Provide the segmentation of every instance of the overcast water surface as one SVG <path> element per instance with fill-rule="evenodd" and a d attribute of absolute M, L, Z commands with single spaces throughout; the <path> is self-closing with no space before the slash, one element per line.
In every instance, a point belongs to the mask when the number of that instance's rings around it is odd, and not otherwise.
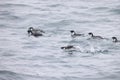
<path fill-rule="evenodd" d="M 113 43 L 111 37 L 116 36 L 120 40 L 120 0 L 0 0 L 0 80 L 120 80 L 120 43 Z M 46 32 L 44 36 L 38 37 L 28 36 L 27 31 L 30 26 L 37 28 L 40 28 Z M 88 32 L 92 32 L 96 35 L 99 35 L 108 38 L 107 40 L 89 40 Z M 79 49 L 75 51 L 67 51 L 61 50 L 61 46 L 66 46 L 69 45 L 74 45 L 79 47 Z M 79 33 L 84 33 L 86 37 L 71 38 L 70 34 L 70 30 L 74 30 Z"/>

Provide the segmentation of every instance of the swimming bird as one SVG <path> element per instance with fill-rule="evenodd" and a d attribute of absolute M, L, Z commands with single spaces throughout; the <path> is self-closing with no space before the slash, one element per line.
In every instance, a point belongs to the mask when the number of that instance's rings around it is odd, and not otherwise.
<path fill-rule="evenodd" d="M 28 32 L 29 35 L 32 35 L 36 37 L 41 36 L 43 36 L 43 33 L 46 33 L 42 30 L 33 28 L 34 27 L 30 27 L 27 32 Z"/>
<path fill-rule="evenodd" d="M 71 36 L 74 37 L 80 36 L 84 36 L 84 34 L 79 34 L 77 33 L 73 30 L 69 31 L 71 32 Z"/>
<path fill-rule="evenodd" d="M 91 36 L 91 38 L 96 39 L 106 39 L 100 36 L 94 36 L 92 32 L 90 32 L 87 34 Z"/>
<path fill-rule="evenodd" d="M 120 42 L 120 40 L 117 39 L 117 37 L 112 37 L 114 43 L 115 42 Z"/>
<path fill-rule="evenodd" d="M 75 45 L 77 46 L 73 45 L 68 45 L 60 48 L 66 51 L 71 51 L 69 52 L 74 51 L 84 52 L 84 49 L 82 47 Z"/>
<path fill-rule="evenodd" d="M 75 52 L 75 47 L 73 45 L 70 45 L 66 46 L 60 48 L 62 49 L 69 52 L 70 55 L 74 54 L 73 53 L 74 50 Z"/>
<path fill-rule="evenodd" d="M 67 50 L 74 49 L 76 48 L 72 45 L 68 45 L 68 46 L 61 47 L 61 49 Z"/>

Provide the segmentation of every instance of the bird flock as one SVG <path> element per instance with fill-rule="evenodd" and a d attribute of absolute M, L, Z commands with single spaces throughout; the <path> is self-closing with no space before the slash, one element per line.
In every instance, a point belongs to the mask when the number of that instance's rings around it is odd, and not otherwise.
<path fill-rule="evenodd" d="M 28 31 L 28 35 L 31 36 L 37 37 L 42 36 L 44 36 L 45 32 L 44 30 L 43 32 L 43 30 L 31 27 L 29 27 L 27 33 Z M 87 34 L 91 37 L 88 39 L 103 39 L 108 40 L 110 39 L 99 36 L 96 36 L 91 32 L 90 32 Z M 72 39 L 73 38 L 81 36 L 84 37 L 86 35 L 84 34 L 77 33 L 73 30 L 70 31 L 71 35 Z M 68 45 L 60 48 L 66 50 L 67 50 L 75 48 L 76 47 L 72 45 Z M 120 40 L 117 39 L 117 37 L 112 37 L 113 42 L 116 43 L 120 42 Z"/>

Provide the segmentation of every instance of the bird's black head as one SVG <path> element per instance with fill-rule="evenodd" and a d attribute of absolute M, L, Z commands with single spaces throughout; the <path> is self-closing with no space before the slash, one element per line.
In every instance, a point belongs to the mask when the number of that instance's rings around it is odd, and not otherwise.
<path fill-rule="evenodd" d="M 33 27 L 29 27 L 29 29 L 27 29 L 32 31 L 34 28 Z"/>
<path fill-rule="evenodd" d="M 29 30 L 27 31 L 29 35 L 32 31 L 30 30 Z"/>
<path fill-rule="evenodd" d="M 73 33 L 76 31 L 72 30 L 69 32 Z"/>
<path fill-rule="evenodd" d="M 112 39 L 118 39 L 116 37 L 112 37 Z"/>
<path fill-rule="evenodd" d="M 34 28 L 33 27 L 29 27 L 28 31 L 27 31 L 29 35 L 32 35 L 32 32 Z"/>
<path fill-rule="evenodd" d="M 65 47 L 61 47 L 61 49 L 65 49 Z"/>
<path fill-rule="evenodd" d="M 116 37 L 112 37 L 113 41 L 113 42 L 117 42 L 118 41 Z"/>
<path fill-rule="evenodd" d="M 93 35 L 93 33 L 91 32 L 87 33 L 90 35 Z"/>
<path fill-rule="evenodd" d="M 114 42 L 118 42 L 117 37 L 112 37 L 113 41 Z"/>
<path fill-rule="evenodd" d="M 88 35 L 91 35 L 93 38 L 93 33 L 91 32 L 89 32 Z"/>

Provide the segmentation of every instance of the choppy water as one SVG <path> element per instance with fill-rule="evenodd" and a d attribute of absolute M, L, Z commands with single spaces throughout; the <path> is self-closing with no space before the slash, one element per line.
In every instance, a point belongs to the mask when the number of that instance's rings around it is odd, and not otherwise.
<path fill-rule="evenodd" d="M 0 0 L 0 80 L 120 80 L 120 43 L 116 44 L 112 43 L 111 36 L 117 36 L 120 40 L 120 0 Z M 86 37 L 81 37 L 78 39 L 72 39 L 69 31 L 73 29 L 78 32 L 87 34 L 89 32 L 93 32 L 94 34 L 103 36 L 108 38 L 111 40 L 105 41 L 107 40 L 86 40 Z M 33 37 L 28 37 L 27 30 L 30 26 L 37 27 L 46 31 L 45 36 L 37 38 Z M 73 44 L 79 46 L 81 49 L 81 51 L 75 51 L 72 55 L 68 54 L 70 52 L 61 50 L 60 47 L 68 45 Z"/>

